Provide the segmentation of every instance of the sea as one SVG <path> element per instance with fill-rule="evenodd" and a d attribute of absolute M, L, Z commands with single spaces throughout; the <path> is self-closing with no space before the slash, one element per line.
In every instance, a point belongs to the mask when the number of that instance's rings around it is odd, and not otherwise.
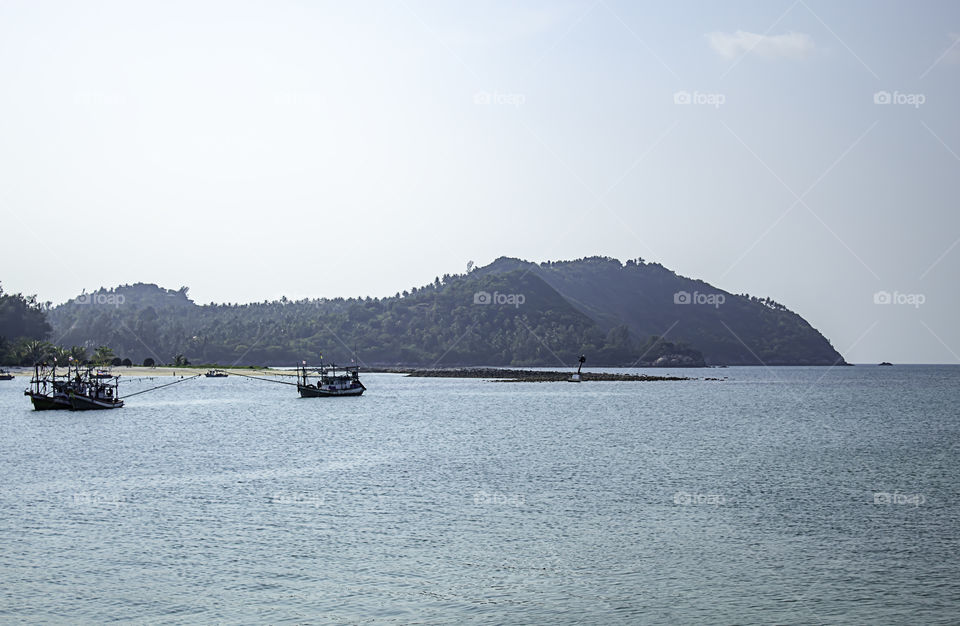
<path fill-rule="evenodd" d="M 25 379 L 0 383 L 0 623 L 276 624 L 957 624 L 960 620 L 960 366 L 739 367 L 681 370 L 617 370 L 697 377 L 689 381 L 549 383 L 518 383 L 363 374 L 363 397 L 299 399 L 295 387 L 238 377 L 193 380 L 132 397 L 121 410 L 34 412 L 23 393 Z M 121 395 L 153 387 L 171 379 L 121 378 Z"/>

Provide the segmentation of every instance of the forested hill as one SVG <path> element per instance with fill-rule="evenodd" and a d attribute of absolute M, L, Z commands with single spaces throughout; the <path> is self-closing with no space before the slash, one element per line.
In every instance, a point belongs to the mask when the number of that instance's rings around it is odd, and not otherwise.
<path fill-rule="evenodd" d="M 777 305 L 726 294 L 723 305 L 675 304 L 673 293 L 692 286 L 702 294 L 713 288 L 678 276 L 657 265 L 597 258 L 538 265 L 505 258 L 464 275 L 444 276 L 425 286 L 387 298 L 317 299 L 240 304 L 196 305 L 185 287 L 175 291 L 148 284 L 127 285 L 83 295 L 49 311 L 48 319 L 63 345 L 110 346 L 116 355 L 140 362 L 148 357 L 165 364 L 181 354 L 194 363 L 279 365 L 318 360 L 348 362 L 356 351 L 362 364 L 433 366 L 486 365 L 573 365 L 580 353 L 587 355 L 589 365 L 699 365 L 704 363 L 758 363 L 831 364 L 843 361 L 823 337 L 798 316 Z M 731 329 L 748 345 L 739 344 Z"/>
<path fill-rule="evenodd" d="M 732 294 L 701 281 L 681 276 L 657 263 L 645 263 L 642 259 L 630 260 L 623 264 L 616 259 L 601 257 L 536 264 L 517 259 L 502 257 L 477 272 L 486 275 L 524 271 L 542 278 L 576 308 L 589 316 L 605 330 L 625 324 L 635 336 L 662 335 L 689 343 L 702 352 L 707 362 L 716 364 L 829 365 L 844 363 L 843 359 L 826 338 L 799 315 L 772 300 Z"/>
<path fill-rule="evenodd" d="M 289 300 L 239 305 L 195 305 L 184 287 L 176 292 L 141 283 L 84 295 L 50 311 L 50 320 L 64 345 L 109 345 L 116 354 L 138 362 L 148 358 L 168 364 L 180 353 L 193 363 L 293 365 L 304 359 L 315 364 L 322 353 L 325 360 L 345 363 L 356 353 L 363 364 L 380 365 L 454 366 L 459 365 L 571 365 L 582 352 L 590 355 L 591 364 L 652 363 L 662 357 L 685 360 L 692 365 L 703 361 L 699 352 L 667 341 L 635 341 L 624 328 L 605 332 L 587 316 L 578 311 L 540 278 L 520 271 L 490 276 L 472 275 L 451 277 L 391 298 Z"/>

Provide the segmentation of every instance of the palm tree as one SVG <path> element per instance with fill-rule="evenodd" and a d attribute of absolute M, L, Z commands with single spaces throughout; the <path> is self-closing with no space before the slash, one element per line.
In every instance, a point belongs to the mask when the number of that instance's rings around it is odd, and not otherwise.
<path fill-rule="evenodd" d="M 18 359 L 21 365 L 32 365 L 38 363 L 44 362 L 53 357 L 52 349 L 53 347 L 50 343 L 38 340 L 26 340 L 19 345 L 17 349 Z"/>
<path fill-rule="evenodd" d="M 107 346 L 100 346 L 95 350 L 92 361 L 97 365 L 105 365 L 111 362 L 115 357 L 112 349 Z"/>
<path fill-rule="evenodd" d="M 69 352 L 62 347 L 58 346 L 51 346 L 50 351 L 50 355 L 53 361 L 61 365 L 68 362 Z"/>

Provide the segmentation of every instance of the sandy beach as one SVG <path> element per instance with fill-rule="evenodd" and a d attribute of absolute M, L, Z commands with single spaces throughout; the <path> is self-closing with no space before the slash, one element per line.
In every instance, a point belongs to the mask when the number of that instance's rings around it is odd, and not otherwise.
<path fill-rule="evenodd" d="M 137 366 L 125 367 L 117 367 L 105 368 L 111 373 L 125 378 L 140 377 L 187 377 L 207 373 L 211 368 L 201 367 L 149 367 Z M 266 368 L 251 369 L 247 368 L 217 368 L 230 373 L 235 371 L 248 375 L 259 376 L 277 374 L 279 371 Z M 33 367 L 7 367 L 6 369 L 18 379 L 30 380 L 34 371 Z"/>

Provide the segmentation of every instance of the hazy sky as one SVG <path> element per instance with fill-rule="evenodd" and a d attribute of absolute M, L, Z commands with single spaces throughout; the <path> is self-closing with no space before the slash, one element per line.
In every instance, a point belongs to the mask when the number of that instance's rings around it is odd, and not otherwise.
<path fill-rule="evenodd" d="M 957 277 L 960 266 L 960 2 L 862 2 L 640 3 L 605 0 L 578 2 L 231 2 L 0 2 L 0 14 L 0 222 L 3 226 L 3 287 L 59 303 L 86 289 L 143 281 L 174 288 L 187 284 L 198 303 L 329 296 L 388 295 L 505 255 L 537 261 L 596 255 L 648 259 L 735 293 L 770 296 L 806 317 L 852 362 L 960 362 Z M 892 304 L 875 304 L 877 292 L 889 292 Z"/>

